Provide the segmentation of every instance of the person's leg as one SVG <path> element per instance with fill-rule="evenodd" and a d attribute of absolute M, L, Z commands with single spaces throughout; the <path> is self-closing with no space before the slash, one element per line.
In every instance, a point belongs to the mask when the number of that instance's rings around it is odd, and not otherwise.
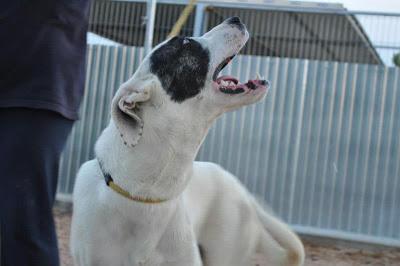
<path fill-rule="evenodd" d="M 0 108 L 0 202 L 1 246 L 2 266 L 55 266 L 59 265 L 57 241 L 52 213 L 52 208 L 56 191 L 59 159 L 68 135 L 74 122 L 64 118 L 60 115 L 52 111 L 17 108 Z"/>

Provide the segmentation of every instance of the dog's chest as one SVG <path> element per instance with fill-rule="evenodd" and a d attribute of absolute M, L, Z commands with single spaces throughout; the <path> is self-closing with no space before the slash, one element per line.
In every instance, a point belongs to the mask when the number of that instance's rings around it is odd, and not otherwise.
<path fill-rule="evenodd" d="M 153 265 L 157 265 L 157 263 L 160 259 L 155 251 L 158 244 L 158 239 L 157 234 L 161 233 L 155 229 L 157 226 L 149 220 L 147 224 L 142 221 L 140 223 L 134 222 L 128 222 L 115 221 L 118 219 L 110 219 L 110 221 L 103 225 L 103 230 L 98 234 L 103 233 L 108 234 L 102 239 L 109 239 L 106 244 L 107 247 L 100 252 L 96 252 L 99 256 L 105 258 L 99 258 L 100 261 L 112 261 L 114 265 L 144 266 Z M 99 243 L 101 247 L 105 247 L 105 246 Z"/>

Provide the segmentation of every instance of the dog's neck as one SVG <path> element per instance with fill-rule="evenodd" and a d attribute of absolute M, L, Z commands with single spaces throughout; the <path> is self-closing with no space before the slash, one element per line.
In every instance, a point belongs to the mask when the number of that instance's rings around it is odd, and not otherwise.
<path fill-rule="evenodd" d="M 178 197 L 185 188 L 190 178 L 194 159 L 202 142 L 206 135 L 209 127 L 199 125 L 198 128 L 192 128 L 189 134 L 179 130 L 180 134 L 165 134 L 160 138 L 154 134 L 148 134 L 144 133 L 138 144 L 133 148 L 126 145 L 122 139 L 112 120 L 109 125 L 103 132 L 97 141 L 95 149 L 96 157 L 102 162 L 104 170 L 111 175 L 115 182 L 132 195 L 145 198 L 170 199 Z"/>

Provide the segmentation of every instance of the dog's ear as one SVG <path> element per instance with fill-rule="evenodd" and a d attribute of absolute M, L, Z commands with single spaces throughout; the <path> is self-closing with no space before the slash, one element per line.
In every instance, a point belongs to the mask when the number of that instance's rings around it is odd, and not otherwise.
<path fill-rule="evenodd" d="M 136 88 L 132 86 L 128 85 L 123 85 L 117 92 L 112 102 L 112 106 L 111 115 L 123 141 L 125 145 L 133 147 L 137 144 L 139 140 L 142 135 L 143 127 L 144 123 L 142 119 L 142 111 L 140 107 L 140 103 L 147 102 L 150 98 L 150 91 L 151 91 L 149 86 L 145 86 L 141 88 Z"/>

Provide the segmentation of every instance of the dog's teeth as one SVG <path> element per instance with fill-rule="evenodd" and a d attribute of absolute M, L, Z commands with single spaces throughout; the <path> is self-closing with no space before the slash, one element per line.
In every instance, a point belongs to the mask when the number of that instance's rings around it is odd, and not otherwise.
<path fill-rule="evenodd" d="M 261 78 L 260 74 L 257 72 L 256 76 L 256 80 L 260 80 Z"/>

